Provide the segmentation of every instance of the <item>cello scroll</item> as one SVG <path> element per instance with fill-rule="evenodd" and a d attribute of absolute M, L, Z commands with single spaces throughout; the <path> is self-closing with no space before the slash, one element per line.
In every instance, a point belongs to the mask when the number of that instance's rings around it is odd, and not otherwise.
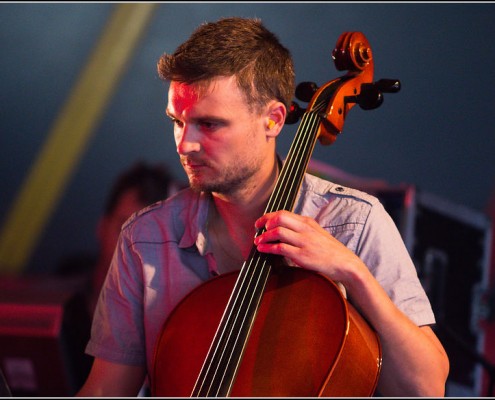
<path fill-rule="evenodd" d="M 318 138 L 321 144 L 326 145 L 332 144 L 343 129 L 344 122 L 351 108 L 357 103 L 363 109 L 368 110 L 376 108 L 383 103 L 383 92 L 393 93 L 400 90 L 400 81 L 392 79 L 382 79 L 373 84 L 374 63 L 371 47 L 366 37 L 360 32 L 346 32 L 340 36 L 331 55 L 338 71 L 348 70 L 347 74 L 331 81 L 319 88 L 312 82 L 301 82 L 296 89 L 296 98 L 309 103 L 307 109 L 301 109 L 297 103 L 293 102 L 289 111 L 286 123 L 291 124 L 297 122 L 304 112 L 313 111 L 318 113 L 321 117 L 321 122 L 318 134 Z"/>

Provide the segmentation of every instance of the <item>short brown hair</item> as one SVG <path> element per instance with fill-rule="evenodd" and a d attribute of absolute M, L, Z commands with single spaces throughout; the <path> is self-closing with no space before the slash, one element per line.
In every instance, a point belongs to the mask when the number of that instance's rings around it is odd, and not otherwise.
<path fill-rule="evenodd" d="M 199 82 L 207 83 L 217 76 L 236 76 L 239 87 L 246 97 L 248 104 L 252 105 L 251 110 L 260 110 L 268 101 L 275 99 L 282 102 L 288 109 L 293 98 L 295 87 L 295 77 L 293 63 L 290 52 L 280 42 L 277 36 L 264 27 L 260 19 L 254 18 L 229 17 L 213 22 L 204 23 L 195 30 L 187 41 L 180 45 L 173 54 L 163 54 L 158 61 L 157 67 L 160 78 L 169 81 L 175 81 L 189 84 Z"/>

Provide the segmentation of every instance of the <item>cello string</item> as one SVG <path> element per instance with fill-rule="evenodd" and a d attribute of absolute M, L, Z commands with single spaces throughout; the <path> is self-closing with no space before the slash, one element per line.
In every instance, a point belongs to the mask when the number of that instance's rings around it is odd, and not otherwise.
<path fill-rule="evenodd" d="M 247 314 L 241 314 L 247 309 L 248 311 L 255 300 L 256 288 L 260 287 L 260 280 L 263 281 L 263 275 L 254 273 L 261 267 L 259 267 L 261 259 L 257 256 L 254 263 L 252 258 L 251 261 L 251 267 L 247 269 L 248 273 L 245 280 L 247 288 L 246 290 L 239 292 L 244 296 L 236 297 L 241 306 L 234 306 L 235 313 L 231 313 L 230 317 L 234 326 L 241 324 L 246 324 Z M 218 364 L 220 367 L 224 364 L 228 364 L 232 359 L 232 355 L 236 345 L 240 339 L 240 335 L 244 333 L 237 329 L 233 329 L 229 331 L 230 338 L 229 336 L 230 349 L 226 347 L 222 352 L 222 357 L 225 359 L 223 364 Z M 222 383 L 226 376 L 225 373 L 220 378 Z"/>
<path fill-rule="evenodd" d="M 285 182 L 288 178 L 290 182 L 294 182 L 294 179 L 289 179 L 295 173 L 300 176 L 304 173 L 305 169 L 301 169 L 301 166 L 304 166 L 309 158 L 307 150 L 309 145 L 313 148 L 316 140 L 315 134 L 316 132 L 316 116 L 314 113 L 307 124 L 306 118 L 301 125 L 302 129 L 302 133 L 298 133 L 294 148 L 301 147 L 307 151 L 302 152 L 303 163 L 296 157 L 302 153 L 299 151 L 291 152 L 291 156 L 288 159 L 286 169 L 287 173 L 281 173 L 281 178 L 277 183 L 277 187 L 274 193 L 273 197 L 276 203 L 285 198 L 287 204 L 287 199 L 293 203 L 296 195 L 294 188 L 299 188 L 299 184 L 295 183 L 289 185 Z M 241 303 L 248 301 L 248 306 L 255 301 L 259 302 L 262 297 L 254 298 L 257 290 L 263 290 L 268 274 L 264 280 L 262 275 L 255 273 L 256 268 L 252 268 L 248 285 L 248 289 L 244 291 L 244 298 L 241 298 Z M 237 329 L 232 332 L 238 332 L 234 345 L 239 340 L 240 330 Z M 292 191 L 292 194 L 284 196 L 283 192 Z M 314 129 L 308 129 L 305 127 L 309 124 Z M 256 264 L 259 264 L 260 258 L 257 258 Z M 250 298 L 246 299 L 247 294 L 251 294 Z M 242 323 L 245 323 L 246 316 L 244 316 Z M 266 259 L 263 263 L 263 267 L 266 265 Z M 253 322 L 253 319 L 250 323 L 250 329 Z M 259 278 L 253 282 L 255 277 Z M 236 363 L 240 363 L 239 358 Z M 228 360 L 232 359 L 230 355 Z M 298 169 L 299 173 L 297 174 Z"/>
<path fill-rule="evenodd" d="M 261 276 L 258 277 L 258 281 L 253 284 L 252 280 L 254 275 L 252 273 L 251 276 L 248 280 L 249 281 L 247 286 L 249 287 L 249 286 L 253 287 L 254 284 L 254 289 L 252 287 L 251 289 L 251 293 L 253 293 L 253 291 L 258 286 L 259 286 L 259 281 L 261 277 Z M 230 360 L 232 359 L 232 351 L 231 353 L 227 355 L 228 359 L 223 361 L 224 364 Z M 275 192 L 275 198 L 277 201 L 277 197 L 281 197 L 282 191 L 277 191 L 279 192 Z M 225 358 L 225 353 L 228 349 L 224 345 L 223 355 L 220 356 L 224 358 Z M 238 333 L 237 337 L 234 342 L 231 346 L 235 346 L 235 345 L 239 339 L 239 335 Z M 250 299 L 248 301 L 248 306 L 252 303 L 253 299 L 253 294 Z M 222 363 L 219 363 L 217 369 L 218 370 L 214 373 L 214 377 L 216 375 L 220 366 L 222 366 Z M 221 378 L 220 384 L 222 381 L 223 383 L 223 381 L 225 377 L 225 372 Z M 297 157 L 294 158 L 294 163 L 298 164 Z M 236 319 L 240 316 L 238 314 L 234 319 L 234 324 L 236 323 Z M 298 142 L 297 140 L 296 143 L 296 148 L 301 146 Z M 245 303 L 246 299 L 241 298 L 241 303 Z M 245 316 L 241 322 L 241 323 L 245 323 L 245 321 L 246 317 Z M 286 174 L 288 175 L 283 175 L 287 177 L 286 179 L 290 178 L 290 174 Z M 290 172 L 293 167 L 290 167 L 290 161 L 289 164 L 289 169 L 288 169 Z M 304 135 L 298 135 L 299 137 L 303 137 L 304 139 Z M 256 263 L 257 264 L 259 264 L 259 257 Z M 293 187 L 289 186 L 290 187 L 288 188 L 293 190 Z M 300 125 L 304 128 L 305 124 Z M 284 179 L 282 179 L 282 182 L 284 182 Z M 227 341 L 229 341 L 229 338 L 227 338 Z M 211 383 L 214 380 L 210 380 Z M 248 292 L 250 291 L 246 292 L 244 293 L 250 293 Z M 263 263 L 266 264 L 266 261 Z M 253 272 L 254 274 L 254 270 L 253 268 Z M 233 331 L 231 331 L 231 335 Z M 308 158 L 307 155 L 306 158 Z M 239 330 L 236 331 L 239 332 Z M 304 129 L 303 132 L 304 134 Z M 236 308 L 235 306 L 234 309 Z M 230 341 L 231 343 L 231 338 Z"/>
<path fill-rule="evenodd" d="M 290 176 L 294 174 L 294 170 L 299 170 L 301 173 L 301 166 L 306 163 L 299 161 L 297 157 L 289 157 L 286 168 L 289 172 L 285 174 L 282 173 L 280 182 L 283 184 L 277 186 L 279 189 L 274 192 L 275 203 L 280 202 L 280 199 L 290 198 L 291 196 L 284 196 L 283 193 L 285 191 L 294 192 L 294 184 L 292 185 L 286 185 L 285 180 L 293 181 Z M 306 121 L 301 125 L 303 134 L 298 135 L 298 139 L 295 143 L 295 148 L 301 147 L 306 148 L 308 147 L 308 141 L 314 141 L 313 129 L 305 130 Z M 316 117 L 312 115 L 312 119 L 309 121 L 309 125 L 314 124 Z M 258 285 L 259 281 L 253 283 L 251 278 L 251 287 Z M 302 157 L 307 160 L 308 157 L 307 152 Z M 247 291 L 246 293 L 254 293 L 252 288 L 251 291 Z M 304 134 L 307 130 L 310 134 L 308 135 Z M 252 298 L 247 301 L 252 302 Z M 296 164 L 295 168 L 291 165 Z M 296 155 L 300 153 L 297 150 Z M 295 197 L 295 193 L 291 197 Z"/>
<path fill-rule="evenodd" d="M 312 112 L 309 116 L 308 126 L 309 124 L 311 129 L 306 129 L 307 134 L 301 136 L 301 140 L 295 142 L 294 149 L 296 156 L 287 160 L 287 168 L 289 172 L 285 175 L 281 183 L 279 193 L 275 193 L 274 200 L 273 210 L 286 209 L 292 209 L 292 204 L 287 205 L 294 201 L 305 170 L 304 165 L 304 159 L 307 159 L 307 150 L 309 145 L 311 145 L 311 151 L 314 146 L 315 136 L 317 124 L 316 120 L 317 116 Z M 306 151 L 297 150 L 301 148 Z"/>
<path fill-rule="evenodd" d="M 236 345 L 240 338 L 241 333 L 239 329 L 235 330 L 232 325 L 238 325 L 245 326 L 247 315 L 241 316 L 242 304 L 249 311 L 252 304 L 255 300 L 256 289 L 263 290 L 269 273 L 265 274 L 266 278 L 259 274 L 255 274 L 256 270 L 262 268 L 266 268 L 267 260 L 262 260 L 259 256 L 254 258 L 256 260 L 253 266 L 253 258 L 246 267 L 247 272 L 235 287 L 231 297 L 235 299 L 231 310 L 226 309 L 228 323 L 220 325 L 221 331 L 219 343 L 214 350 L 213 358 L 218 358 L 218 353 L 221 361 L 217 363 L 217 367 L 213 374 L 213 379 L 217 376 L 220 368 L 225 372 L 219 376 L 220 381 L 217 385 L 216 393 L 217 395 L 226 376 L 227 365 L 228 366 L 232 359 Z M 274 199 L 273 203 L 280 204 L 278 207 L 287 207 L 287 203 L 294 202 L 296 194 L 294 188 L 299 186 L 298 182 L 294 182 L 292 175 L 301 176 L 305 168 L 301 169 L 306 166 L 310 156 L 307 151 L 302 153 L 302 158 L 300 161 L 297 156 L 300 152 L 296 151 L 297 148 L 307 148 L 309 141 L 311 146 L 311 153 L 316 140 L 314 136 L 317 121 L 316 113 L 308 113 L 308 118 L 303 117 L 296 139 L 293 146 L 295 150 L 288 152 L 293 155 L 289 157 L 284 165 L 287 173 L 281 172 L 280 179 L 277 183 L 276 188 L 270 199 Z M 211 395 L 212 386 L 215 380 L 209 378 L 210 386 L 207 393 Z M 211 371 L 212 361 L 206 368 L 206 377 Z M 240 361 L 238 357 L 236 361 L 235 369 L 237 370 Z M 267 210 L 275 210 L 274 206 L 267 206 Z M 247 286 L 247 290 L 241 291 L 242 286 Z M 292 194 L 284 196 L 284 192 L 288 192 Z M 254 319 L 249 324 L 250 331 Z M 245 294 L 239 298 L 239 292 Z M 246 298 L 249 293 L 252 293 L 249 299 Z M 205 380 L 202 381 L 201 389 L 205 383 Z M 263 262 L 260 268 L 259 266 L 261 260 Z M 257 308 L 260 298 L 259 298 L 256 305 Z M 239 301 L 241 306 L 236 306 Z M 288 186 L 287 181 L 292 182 Z M 259 278 L 253 282 L 253 278 Z M 238 313 L 232 313 L 235 309 Z M 236 331 L 237 335 L 232 339 Z M 230 342 L 230 354 L 228 345 Z M 227 344 L 222 344 L 222 342 L 227 342 Z M 310 129 L 306 128 L 309 124 Z M 230 382 L 229 389 L 232 383 Z M 285 197 L 285 204 L 283 205 Z"/>
<path fill-rule="evenodd" d="M 242 305 L 239 307 L 235 302 L 232 311 L 228 317 L 232 324 L 236 324 L 236 321 L 242 309 Z M 245 275 L 244 283 L 247 278 L 247 283 L 240 286 L 253 287 L 253 273 Z M 234 294 L 237 303 L 242 303 L 246 304 L 246 298 L 239 297 L 235 294 L 236 290 L 234 287 Z M 220 359 L 225 358 L 225 352 L 228 348 L 219 348 L 219 355 Z M 247 271 L 255 270 L 259 263 L 259 259 L 257 258 L 255 264 L 251 263 L 251 267 Z M 232 332 L 232 330 L 227 333 L 226 329 L 233 329 L 230 325 L 226 325 L 223 332 L 227 335 Z M 224 365 L 221 363 L 217 363 L 217 370 Z M 218 371 L 213 371 L 212 373 L 215 378 Z M 225 340 L 232 342 L 232 340 L 228 338 Z M 213 382 L 213 378 L 208 381 Z M 235 340 L 237 343 L 238 337 Z M 220 343 L 221 346 L 223 340 Z M 251 298 L 249 301 L 253 300 Z M 242 290 L 239 292 L 242 293 Z"/>
<path fill-rule="evenodd" d="M 250 292 L 248 291 L 244 293 L 254 293 L 253 291 L 258 285 L 259 287 L 259 281 L 261 277 L 259 276 L 257 282 L 254 282 L 254 289 L 252 287 Z M 226 362 L 224 359 L 224 363 L 227 362 L 232 359 L 232 351 L 229 356 L 229 353 L 227 356 L 228 358 Z M 236 343 L 239 339 L 239 333 L 238 334 L 236 339 L 235 337 L 235 342 L 230 346 L 235 346 Z M 275 193 L 275 198 L 280 196 L 282 194 L 280 190 L 278 193 Z M 252 275 L 250 280 L 251 284 L 249 285 L 248 283 L 248 287 L 249 286 L 253 287 L 252 279 L 254 275 Z M 253 300 L 253 295 L 252 295 L 248 302 L 248 306 Z M 239 316 L 239 312 L 238 314 L 234 319 L 234 323 L 233 321 L 234 325 L 236 321 L 235 321 Z M 298 164 L 297 158 L 298 157 L 294 158 L 294 163 Z M 223 381 L 225 377 L 225 372 L 222 378 L 220 382 L 224 382 Z M 246 302 L 246 301 L 245 297 L 243 300 L 241 297 L 241 302 Z M 224 349 L 223 354 L 225 354 L 225 351 L 229 349 L 225 348 Z M 300 148 L 300 143 L 299 145 L 297 141 L 296 143 L 297 147 L 299 146 Z M 245 322 L 245 318 L 247 317 L 244 317 L 242 322 Z M 293 190 L 293 187 L 289 186 L 290 187 L 288 188 Z M 289 161 L 289 167 L 291 163 Z M 238 333 L 240 331 L 238 329 L 237 331 Z M 217 364 L 220 366 L 223 364 Z M 289 168 L 289 170 L 290 172 L 291 168 Z M 305 136 L 303 135 L 302 135 L 303 137 Z M 308 158 L 307 155 L 306 158 Z M 291 175 L 289 174 L 288 174 L 289 176 Z M 285 185 L 286 187 L 288 186 L 286 185 Z M 218 372 L 218 367 L 217 370 Z"/>
<path fill-rule="evenodd" d="M 296 155 L 300 155 L 301 151 L 296 149 L 299 147 L 303 149 L 308 149 L 308 145 L 311 145 L 311 150 L 313 149 L 316 139 L 315 135 L 319 116 L 314 113 L 309 113 L 308 121 L 309 129 L 305 129 L 304 132 L 308 132 L 306 135 L 302 134 L 300 140 L 295 140 L 293 147 L 289 150 L 289 155 L 284 166 L 290 173 L 283 174 L 281 184 L 276 186 L 281 188 L 274 192 L 273 200 L 267 207 L 267 211 L 270 211 L 282 209 L 292 209 L 292 204 L 286 204 L 294 201 L 305 169 L 304 167 L 309 159 L 308 151 L 303 151 L 301 156 L 302 160 L 290 155 L 294 151 Z M 295 179 L 293 175 L 299 176 L 298 182 L 295 182 Z M 287 192 L 292 194 L 285 193 Z"/>

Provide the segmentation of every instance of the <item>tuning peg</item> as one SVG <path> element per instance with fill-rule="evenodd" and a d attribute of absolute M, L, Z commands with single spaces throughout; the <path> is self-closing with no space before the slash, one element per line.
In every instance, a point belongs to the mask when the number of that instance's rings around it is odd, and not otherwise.
<path fill-rule="evenodd" d="M 361 90 L 360 95 L 356 96 L 355 101 L 362 109 L 367 110 L 371 110 L 379 107 L 383 102 L 383 95 L 377 86 L 373 83 L 365 83 L 361 85 Z"/>
<path fill-rule="evenodd" d="M 346 98 L 347 102 L 357 103 L 363 110 L 371 110 L 380 106 L 384 102 L 383 93 L 395 93 L 399 91 L 401 86 L 399 80 L 393 79 L 380 79 L 379 81 L 372 83 L 363 83 L 361 86 L 361 92 L 356 96 L 350 96 Z"/>
<path fill-rule="evenodd" d="M 305 111 L 305 109 L 302 109 L 296 102 L 292 101 L 286 117 L 285 122 L 287 124 L 292 124 L 296 123 L 303 114 Z"/>
<path fill-rule="evenodd" d="M 401 87 L 401 84 L 399 80 L 393 79 L 381 79 L 374 84 L 378 87 L 377 88 L 382 92 L 389 93 L 395 93 L 399 91 Z"/>
<path fill-rule="evenodd" d="M 302 82 L 297 85 L 295 93 L 296 97 L 300 100 L 306 102 L 310 102 L 318 89 L 318 86 L 313 82 Z"/>

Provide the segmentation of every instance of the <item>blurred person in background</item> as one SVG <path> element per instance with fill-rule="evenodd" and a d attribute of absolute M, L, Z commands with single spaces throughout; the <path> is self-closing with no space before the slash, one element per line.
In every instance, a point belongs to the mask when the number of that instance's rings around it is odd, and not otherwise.
<path fill-rule="evenodd" d="M 178 191 L 182 187 L 172 176 L 163 164 L 151 164 L 141 161 L 137 161 L 118 176 L 109 193 L 104 206 L 103 213 L 100 217 L 96 227 L 96 237 L 98 241 L 98 253 L 96 257 L 87 255 L 83 256 L 68 257 L 59 266 L 56 271 L 57 276 L 65 276 L 82 275 L 85 279 L 85 292 L 88 311 L 90 316 L 92 315 L 112 257 L 122 225 L 132 214 L 160 200 L 164 199 Z"/>

